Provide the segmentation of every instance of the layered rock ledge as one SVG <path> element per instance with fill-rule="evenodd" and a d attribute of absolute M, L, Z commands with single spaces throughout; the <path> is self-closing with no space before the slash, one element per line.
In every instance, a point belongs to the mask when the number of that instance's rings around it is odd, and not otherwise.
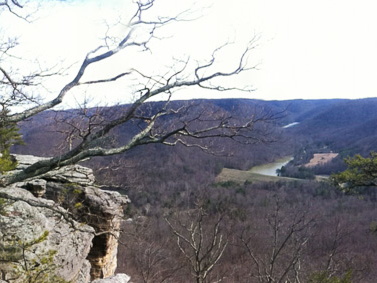
<path fill-rule="evenodd" d="M 91 169 L 78 165 L 73 165 L 53 171 L 39 178 L 0 189 L 0 194 L 8 194 L 11 199 L 6 200 L 1 207 L 0 212 L 0 280 L 7 280 L 12 276 L 16 276 L 12 270 L 14 266 L 14 260 L 19 260 L 21 255 L 11 255 L 12 249 L 12 243 L 31 243 L 43 235 L 49 235 L 38 243 L 33 244 L 32 252 L 27 251 L 25 259 L 32 262 L 34 257 L 40 257 L 50 251 L 54 252 L 53 264 L 56 275 L 68 281 L 80 283 L 84 283 L 97 280 L 93 282 L 128 282 L 129 276 L 121 275 L 101 281 L 104 278 L 113 276 L 117 265 L 118 236 L 124 208 L 129 203 L 129 199 L 117 192 L 102 190 L 95 186 L 95 179 Z M 34 156 L 24 156 L 16 155 L 20 169 L 41 159 Z M 25 282 L 21 275 L 16 275 L 20 278 L 13 282 Z"/>

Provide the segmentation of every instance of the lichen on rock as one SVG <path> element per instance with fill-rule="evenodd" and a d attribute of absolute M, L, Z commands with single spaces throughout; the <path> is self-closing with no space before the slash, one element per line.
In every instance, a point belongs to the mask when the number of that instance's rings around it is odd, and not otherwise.
<path fill-rule="evenodd" d="M 113 276 L 117 265 L 117 252 L 120 224 L 123 218 L 124 206 L 129 203 L 129 199 L 117 192 L 104 191 L 95 186 L 95 179 L 91 169 L 78 165 L 73 165 L 53 171 L 36 179 L 31 180 L 0 189 L 0 195 L 5 194 L 10 197 L 0 203 L 0 255 L 2 279 L 18 276 L 17 280 L 12 282 L 26 282 L 24 277 L 12 271 L 14 264 L 11 260 L 7 260 L 7 251 L 13 251 L 13 260 L 20 261 L 20 247 L 25 247 L 25 243 L 33 243 L 32 247 L 27 251 L 25 260 L 36 265 L 41 264 L 34 259 L 39 258 L 54 259 L 51 263 L 51 268 L 56 276 L 70 282 L 85 283 L 94 280 Z M 43 158 L 17 155 L 19 167 L 15 170 L 20 170 Z M 114 277 L 114 281 L 102 281 L 105 282 L 128 282 L 127 275 Z M 36 239 L 41 239 L 35 243 Z"/>
<path fill-rule="evenodd" d="M 3 248 L 0 270 L 6 278 L 19 277 L 15 282 L 27 282 L 25 278 L 26 274 L 22 274 L 22 265 L 19 269 L 18 274 L 15 274 L 16 269 L 13 267 L 26 261 L 32 263 L 39 257 L 53 251 L 55 255 L 52 264 L 56 275 L 68 281 L 77 281 L 81 268 L 87 260 L 86 256 L 90 250 L 94 231 L 92 227 L 78 223 L 72 220 L 76 227 L 80 227 L 80 231 L 75 229 L 71 224 L 63 219 L 62 215 L 68 212 L 61 208 L 55 208 L 62 213 L 60 214 L 47 208 L 47 206 L 54 206 L 54 202 L 52 201 L 34 197 L 30 192 L 16 186 L 9 187 L 11 188 L 0 189 L 0 192 L 8 194 L 14 197 L 26 200 L 30 203 L 21 200 L 8 202 L 5 206 L 3 212 L 0 216 L 0 234 L 1 244 Z M 30 243 L 41 237 L 44 233 L 48 233 L 48 237 L 41 241 L 33 245 L 31 250 L 24 253 L 21 251 Z M 17 251 L 12 261 L 6 259 L 8 255 L 5 248 L 12 248 Z M 37 262 L 34 264 L 41 264 Z"/>

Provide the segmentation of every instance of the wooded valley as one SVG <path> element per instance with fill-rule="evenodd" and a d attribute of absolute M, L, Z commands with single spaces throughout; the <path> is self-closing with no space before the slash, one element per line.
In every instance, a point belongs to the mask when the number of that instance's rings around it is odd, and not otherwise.
<path fill-rule="evenodd" d="M 128 195 L 133 203 L 127 207 L 118 259 L 118 271 L 128 273 L 134 282 L 375 282 L 377 259 L 376 255 L 377 243 L 376 195 L 375 188 L 364 188 L 354 195 L 343 192 L 326 181 L 314 181 L 315 175 L 329 175 L 345 169 L 344 158 L 356 154 L 366 155 L 376 148 L 377 99 L 351 100 L 316 100 L 268 101 L 237 99 L 216 100 L 172 101 L 171 108 L 177 108 L 191 103 L 190 111 L 199 111 L 205 107 L 207 118 L 217 113 L 227 113 L 234 118 L 255 116 L 260 123 L 255 124 L 255 135 L 250 144 L 241 144 L 234 140 L 223 138 L 213 138 L 209 149 L 185 147 L 181 144 L 171 147 L 159 144 L 150 144 L 137 147 L 122 155 L 88 160 L 83 163 L 94 169 L 98 180 L 109 190 L 116 190 Z M 34 117 L 20 128 L 26 145 L 16 145 L 13 150 L 17 153 L 48 156 L 66 151 L 76 140 L 67 141 L 72 114 L 75 110 L 60 112 L 45 112 Z M 285 156 L 294 156 L 293 161 L 285 167 L 286 176 L 296 178 L 291 180 L 274 180 L 269 182 L 224 180 L 218 183 L 216 176 L 225 168 L 248 170 L 254 166 L 270 162 Z M 128 123 L 112 133 L 112 139 L 105 142 L 114 143 L 129 139 L 138 123 Z M 302 167 L 317 153 L 327 153 L 332 152 L 340 154 L 328 163 L 310 168 Z M 112 115 L 112 107 L 89 110 L 102 115 Z M 158 102 L 146 104 L 149 112 L 158 107 Z M 163 119 L 175 119 L 168 116 Z"/>

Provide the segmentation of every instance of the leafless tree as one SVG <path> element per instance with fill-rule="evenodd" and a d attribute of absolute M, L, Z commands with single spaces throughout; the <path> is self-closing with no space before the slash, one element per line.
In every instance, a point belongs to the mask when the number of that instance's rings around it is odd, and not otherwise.
<path fill-rule="evenodd" d="M 351 251 L 350 247 L 354 245 L 349 243 L 350 238 L 354 237 L 355 229 L 352 225 L 345 225 L 341 219 L 334 217 L 336 219 L 326 219 L 320 224 L 325 224 L 326 230 L 319 226 L 312 240 L 310 253 L 312 261 L 320 263 L 312 271 L 312 277 L 317 277 L 328 281 L 343 277 L 345 278 L 349 277 L 356 281 L 360 279 L 361 273 L 367 269 L 366 262 L 367 261 L 358 259 L 356 254 Z"/>
<path fill-rule="evenodd" d="M 177 244 L 178 247 L 188 264 L 194 278 L 197 283 L 209 282 L 208 280 L 212 271 L 223 255 L 227 247 L 228 243 L 227 235 L 222 226 L 224 225 L 224 215 L 221 214 L 215 217 L 216 218 L 211 224 L 212 216 L 208 215 L 202 206 L 198 206 L 194 211 L 189 211 L 183 215 L 177 216 L 174 223 L 166 217 L 166 220 L 176 238 Z"/>
<path fill-rule="evenodd" d="M 19 10 L 23 8 L 23 4 L 16 0 L 2 0 L 4 1 L 0 1 L 0 8 L 3 7 L 8 11 L 18 17 L 23 18 L 23 17 L 19 12 Z M 26 19 L 25 17 L 24 19 Z"/>
<path fill-rule="evenodd" d="M 129 223 L 126 223 L 120 240 L 122 244 L 120 247 L 120 264 L 118 267 L 122 271 L 126 271 L 131 274 L 134 281 L 147 283 L 158 282 L 176 282 L 174 276 L 182 270 L 182 263 L 176 260 L 176 256 L 172 253 L 171 248 L 172 244 L 170 238 L 165 235 L 166 230 L 161 231 L 161 224 L 156 218 L 137 217 Z"/>
<path fill-rule="evenodd" d="M 301 211 L 297 211 L 291 215 L 284 215 L 281 207 L 281 203 L 277 198 L 274 211 L 266 218 L 268 232 L 264 238 L 269 242 L 262 244 L 268 250 L 258 251 L 258 248 L 249 233 L 243 232 L 240 238 L 252 263 L 253 268 L 250 268 L 250 276 L 261 282 L 303 282 L 301 277 L 302 273 L 302 268 L 301 264 L 303 252 L 311 235 L 311 229 L 314 223 L 312 219 L 308 217 L 307 213 Z"/>
<path fill-rule="evenodd" d="M 0 103 L 4 109 L 11 109 L 15 106 L 24 105 L 23 111 L 7 115 L 6 122 L 17 123 L 26 120 L 44 111 L 52 109 L 63 102 L 70 91 L 83 85 L 95 85 L 124 80 L 138 80 L 138 89 L 129 93 L 129 97 L 136 97 L 135 101 L 126 108 L 110 117 L 86 112 L 77 119 L 86 119 L 86 128 L 78 128 L 77 124 L 71 123 L 72 132 L 67 133 L 69 148 L 59 155 L 33 164 L 21 171 L 10 173 L 0 176 L 1 187 L 44 174 L 56 168 L 66 166 L 94 156 L 108 156 L 122 153 L 138 146 L 153 143 L 160 143 L 168 145 L 183 144 L 187 146 L 195 146 L 207 150 L 206 139 L 217 137 L 233 139 L 237 142 L 247 143 L 259 141 L 261 138 L 257 136 L 255 125 L 270 118 L 257 116 L 238 119 L 223 113 L 209 113 L 213 116 L 209 119 L 205 109 L 193 115 L 191 111 L 192 105 L 177 108 L 171 107 L 171 95 L 178 89 L 195 86 L 216 91 L 236 90 L 251 91 L 251 89 L 239 87 L 226 87 L 218 83 L 220 78 L 225 79 L 253 69 L 248 63 L 248 56 L 254 47 L 255 37 L 249 43 L 240 54 L 234 66 L 222 71 L 217 70 L 217 61 L 223 48 L 227 48 L 228 44 L 215 49 L 206 62 L 197 62 L 189 59 L 183 60 L 172 60 L 170 72 L 156 76 L 148 74 L 144 71 L 131 67 L 118 74 L 93 80 L 84 80 L 84 75 L 88 70 L 120 53 L 135 49 L 142 51 L 150 50 L 151 43 L 157 39 L 157 32 L 166 26 L 185 19 L 186 11 L 173 17 L 150 16 L 148 12 L 155 6 L 155 0 L 135 1 L 134 6 L 135 12 L 126 23 L 124 36 L 118 38 L 106 36 L 103 45 L 96 47 L 86 55 L 73 78 L 51 99 L 47 101 L 39 99 L 34 90 L 43 83 L 43 79 L 60 72 L 49 70 L 41 70 L 24 75 L 20 74 L 14 69 L 5 64 L 7 58 L 12 56 L 12 49 L 17 43 L 14 39 L 0 46 L 0 72 L 2 76 L 0 82 L 1 94 Z M 138 130 L 130 139 L 121 144 L 109 144 L 105 141 L 114 130 L 128 123 L 137 123 Z M 168 97 L 159 108 L 146 111 L 147 100 L 165 93 Z M 166 125 L 162 117 L 173 116 L 179 117 L 172 124 Z M 10 2 L 6 0 L 3 5 L 9 8 Z M 11 3 L 21 8 L 15 0 Z M 3 68 L 2 65 L 6 65 L 9 69 Z M 73 143 L 73 135 L 77 139 Z"/>

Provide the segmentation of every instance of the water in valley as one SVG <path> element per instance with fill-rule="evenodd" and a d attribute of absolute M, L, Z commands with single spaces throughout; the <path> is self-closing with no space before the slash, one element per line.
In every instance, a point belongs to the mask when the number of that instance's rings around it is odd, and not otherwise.
<path fill-rule="evenodd" d="M 291 157 L 287 157 L 279 159 L 274 162 L 265 164 L 258 166 L 252 167 L 250 170 L 250 172 L 263 175 L 272 176 L 277 176 L 276 170 L 279 169 L 289 163 L 293 158 L 293 157 L 289 156 Z"/>

